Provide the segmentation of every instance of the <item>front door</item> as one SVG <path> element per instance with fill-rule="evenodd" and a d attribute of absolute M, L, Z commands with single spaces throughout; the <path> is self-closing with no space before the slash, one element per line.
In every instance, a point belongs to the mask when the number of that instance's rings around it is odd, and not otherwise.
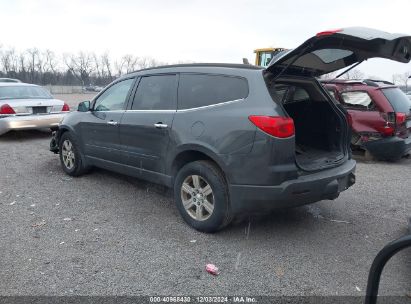
<path fill-rule="evenodd" d="M 149 179 L 159 173 L 165 174 L 165 159 L 170 138 L 170 134 L 173 121 L 176 110 L 177 90 L 178 79 L 176 74 L 162 74 L 160 75 L 154 75 L 144 76 L 140 78 L 137 89 L 132 99 L 131 105 L 123 115 L 120 126 L 120 141 L 127 153 L 129 165 L 139 169 L 142 174 Z"/>
<path fill-rule="evenodd" d="M 125 111 L 126 103 L 135 78 L 125 79 L 114 84 L 107 89 L 94 100 L 92 110 L 86 114 L 89 116 L 81 122 L 81 132 L 86 156 L 117 163 L 125 163 L 125 158 L 120 146 L 119 133 L 119 125 L 122 117 Z"/>

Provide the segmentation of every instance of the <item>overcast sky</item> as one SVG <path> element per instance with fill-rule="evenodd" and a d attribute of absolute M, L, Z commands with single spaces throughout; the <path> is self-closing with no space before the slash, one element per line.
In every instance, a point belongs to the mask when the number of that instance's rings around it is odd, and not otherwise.
<path fill-rule="evenodd" d="M 254 63 L 253 49 L 272 46 L 290 48 L 294 48 L 319 31 L 351 26 L 366 26 L 390 32 L 397 32 L 411 34 L 411 0 L 375 0 L 371 1 L 349 0 L 339 1 L 321 0 L 317 1 L 257 0 L 253 1 L 241 0 L 182 0 L 178 1 L 154 0 L 91 0 L 87 1 L 69 0 L 0 0 L 0 18 L 2 26 L 0 44 L 4 47 L 14 47 L 18 50 L 34 47 L 43 49 L 48 48 L 59 54 L 81 50 L 99 53 L 107 51 L 115 58 L 128 53 L 140 56 L 149 56 L 164 62 L 192 61 L 199 62 L 240 62 L 244 56 Z M 411 71 L 411 64 L 402 64 L 380 59 L 372 59 L 357 68 L 366 74 L 392 80 L 392 74 Z"/>

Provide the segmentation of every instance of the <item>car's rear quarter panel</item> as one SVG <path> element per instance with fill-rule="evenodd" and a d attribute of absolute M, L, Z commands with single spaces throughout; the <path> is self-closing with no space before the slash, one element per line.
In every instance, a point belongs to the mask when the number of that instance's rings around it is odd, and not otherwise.
<path fill-rule="evenodd" d="M 278 139 L 268 135 L 256 128 L 248 119 L 249 115 L 259 115 L 284 116 L 285 114 L 281 107 L 273 102 L 266 87 L 261 71 L 249 70 L 215 70 L 211 73 L 233 75 L 247 78 L 249 86 L 249 96 L 243 100 L 218 105 L 201 109 L 177 111 L 173 124 L 173 130 L 171 138 L 170 147 L 174 147 L 173 156 L 186 149 L 193 149 L 197 146 L 200 150 L 209 152 L 221 161 L 221 165 L 230 184 L 247 184 L 270 185 L 279 183 L 286 179 L 291 178 L 290 174 L 295 178 L 296 169 L 294 155 L 294 137 L 287 139 Z"/>

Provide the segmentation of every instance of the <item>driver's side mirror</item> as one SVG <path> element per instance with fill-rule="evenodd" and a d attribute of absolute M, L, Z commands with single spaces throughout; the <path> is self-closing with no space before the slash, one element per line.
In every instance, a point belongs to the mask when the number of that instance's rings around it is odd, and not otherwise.
<path fill-rule="evenodd" d="M 82 112 L 86 112 L 90 111 L 90 107 L 91 105 L 90 101 L 82 101 L 84 102 L 80 102 L 78 106 L 77 111 Z"/>

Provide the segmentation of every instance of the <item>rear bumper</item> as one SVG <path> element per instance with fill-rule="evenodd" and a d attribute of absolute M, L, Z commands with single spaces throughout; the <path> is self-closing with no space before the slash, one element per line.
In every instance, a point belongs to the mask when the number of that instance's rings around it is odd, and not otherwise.
<path fill-rule="evenodd" d="M 391 160 L 395 160 L 400 158 L 405 155 L 411 151 L 411 136 L 405 139 L 397 137 L 388 137 L 390 138 L 385 138 L 373 141 L 363 143 L 363 145 L 371 154 L 377 158 Z"/>
<path fill-rule="evenodd" d="M 355 175 L 354 175 L 356 164 L 355 160 L 349 160 L 342 165 L 334 168 L 311 174 L 298 177 L 297 179 L 284 182 L 277 186 L 232 185 L 230 187 L 231 207 L 235 214 L 246 212 L 260 211 L 281 208 L 293 207 L 312 203 L 326 199 L 334 199 L 338 197 L 339 193 L 347 189 L 355 183 Z"/>
<path fill-rule="evenodd" d="M 1 135 L 11 130 L 36 129 L 43 128 L 57 127 L 62 119 L 67 113 L 60 113 L 58 114 L 37 115 L 19 116 L 12 116 L 0 118 L 0 135 Z"/>

